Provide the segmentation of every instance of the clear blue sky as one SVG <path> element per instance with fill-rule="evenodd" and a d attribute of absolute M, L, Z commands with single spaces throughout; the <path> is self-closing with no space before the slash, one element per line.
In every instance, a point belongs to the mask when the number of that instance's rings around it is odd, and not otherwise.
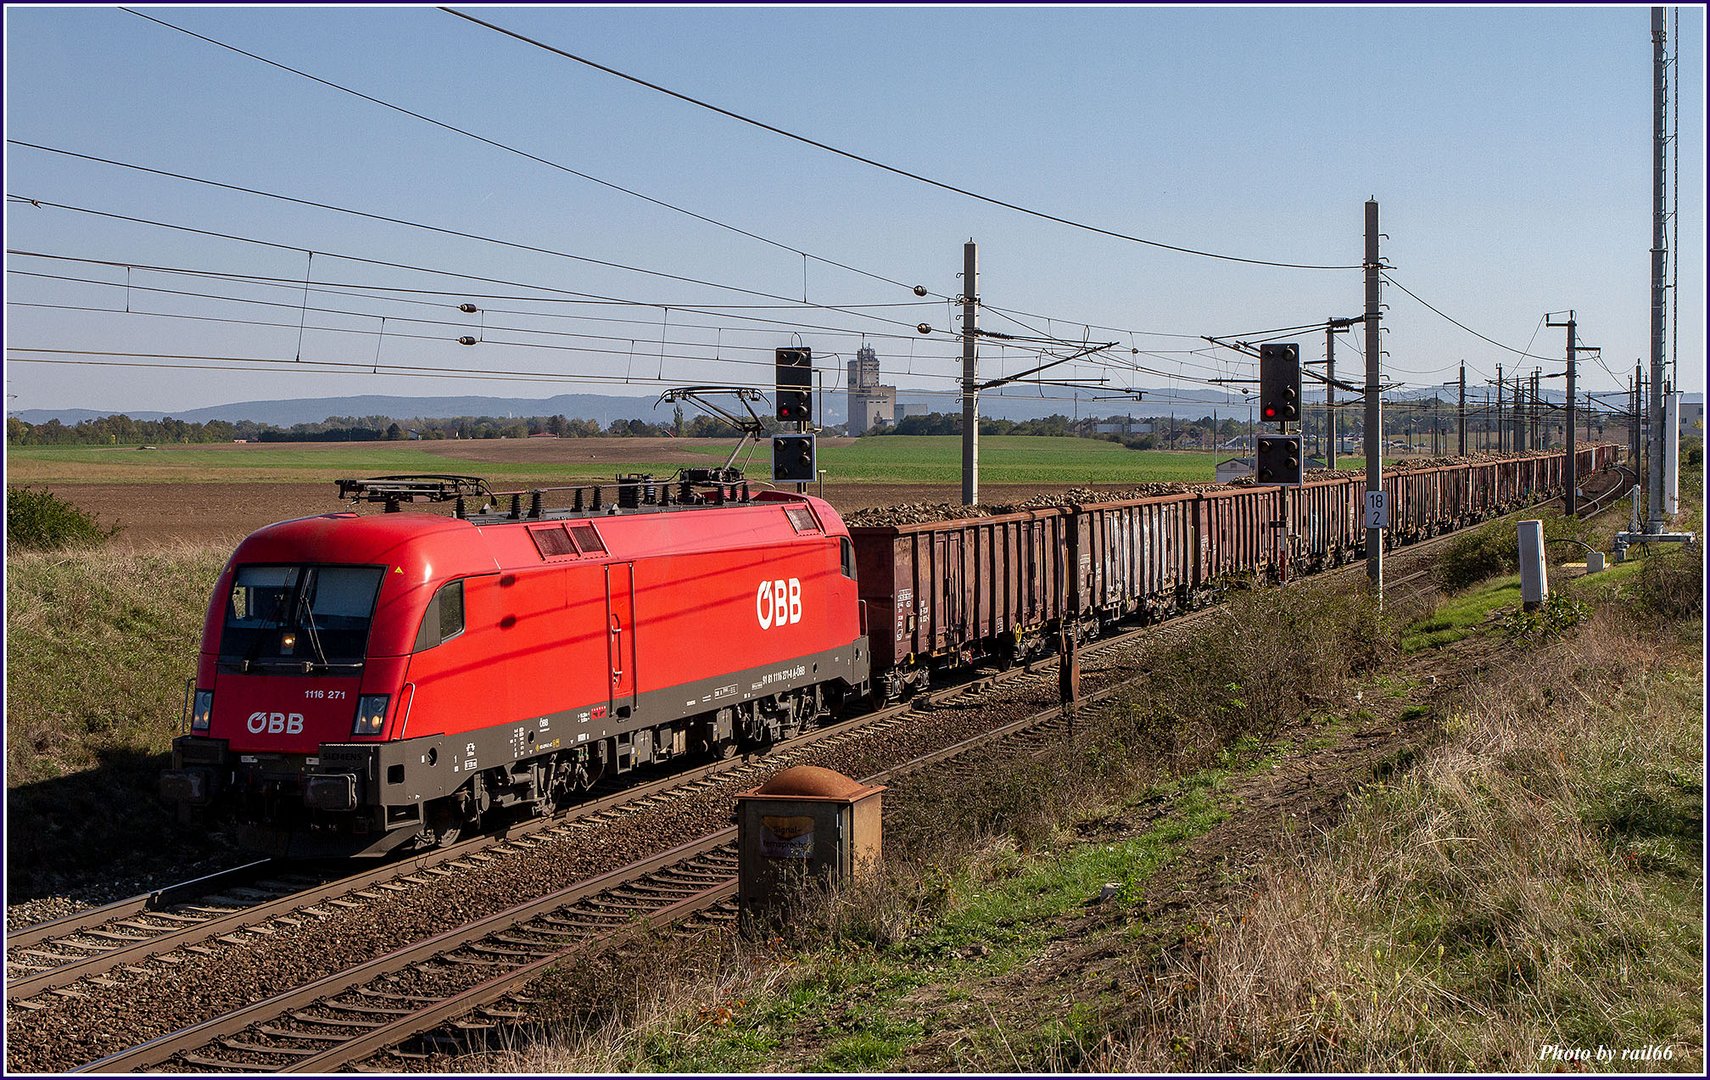
<path fill-rule="evenodd" d="M 1054 336 L 1123 343 L 1104 366 L 1075 365 L 1072 376 L 1169 389 L 1190 400 L 1203 377 L 1251 375 L 1251 369 L 1197 334 L 1235 335 L 1363 311 L 1359 272 L 1268 268 L 1195 257 L 1090 234 L 911 182 L 753 128 L 485 30 L 433 8 L 144 8 L 153 16 L 862 272 L 809 260 L 805 295 L 820 311 L 786 303 L 804 291 L 799 256 L 342 94 L 113 8 L 6 8 L 6 135 L 20 140 L 773 295 L 755 296 L 493 245 L 7 146 L 7 194 L 270 241 L 272 248 L 9 201 L 7 248 L 121 265 L 7 255 L 7 409 L 183 410 L 242 399 L 380 394 L 656 393 L 662 384 L 769 383 L 771 349 L 798 334 L 820 357 L 848 358 L 865 330 L 888 377 L 906 389 L 951 391 L 960 358 L 945 300 L 958 292 L 962 243 L 979 242 L 984 302 Z M 1648 357 L 1652 65 L 1648 8 L 470 8 L 471 13 L 632 74 L 872 158 L 1018 204 L 1161 242 L 1268 261 L 1358 264 L 1364 200 L 1379 201 L 1394 279 L 1455 319 L 1506 346 L 1560 357 L 1564 331 L 1540 326 L 1545 312 L 1575 309 L 1582 340 L 1596 345 L 1623 389 L 1636 359 Z M 1684 390 L 1704 387 L 1704 35 L 1702 8 L 1681 10 L 1679 369 Z M 1429 385 L 1450 378 L 1463 359 L 1476 386 L 1501 364 L 1507 372 L 1556 362 L 1521 359 L 1458 329 L 1395 288 L 1386 286 L 1386 371 L 1399 383 Z M 982 373 L 1015 372 L 1040 362 L 1028 349 L 982 344 Z M 540 374 L 536 382 L 404 377 L 401 367 Z M 1582 365 L 1581 387 L 1613 389 L 1617 380 L 1593 361 Z M 1360 365 L 1358 335 L 1338 339 L 1344 372 Z M 981 314 L 982 329 L 1031 333 L 993 310 Z M 337 259 L 345 255 L 452 272 L 444 276 Z M 160 355 L 321 362 L 290 367 L 263 362 L 161 359 Z M 631 303 L 567 304 L 562 289 Z M 1300 335 L 1308 359 L 1323 355 L 1322 334 Z M 930 289 L 932 303 L 868 274 Z M 294 289 L 224 275 L 280 278 Z"/>

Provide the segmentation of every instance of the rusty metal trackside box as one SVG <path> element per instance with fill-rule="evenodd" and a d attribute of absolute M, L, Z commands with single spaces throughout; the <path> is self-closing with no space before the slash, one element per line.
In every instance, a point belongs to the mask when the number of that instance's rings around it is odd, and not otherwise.
<path fill-rule="evenodd" d="M 812 766 L 799 766 L 783 771 L 759 788 L 736 796 L 739 839 L 739 900 L 745 914 L 765 910 L 784 896 L 788 888 L 804 879 L 846 881 L 866 866 L 876 864 L 881 855 L 881 786 L 866 786 L 834 771 Z"/>

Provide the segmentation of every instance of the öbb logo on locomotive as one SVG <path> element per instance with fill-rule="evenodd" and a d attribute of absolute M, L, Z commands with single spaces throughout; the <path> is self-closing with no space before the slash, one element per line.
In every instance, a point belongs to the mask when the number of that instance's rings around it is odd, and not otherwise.
<path fill-rule="evenodd" d="M 802 618 L 801 584 L 798 578 L 790 578 L 785 580 L 761 581 L 756 594 L 756 615 L 762 630 L 799 623 Z"/>
<path fill-rule="evenodd" d="M 247 729 L 254 734 L 268 733 L 275 734 L 302 734 L 306 717 L 300 713 L 268 712 L 264 710 L 250 713 L 246 723 Z"/>
<path fill-rule="evenodd" d="M 1224 487 L 914 524 L 847 527 L 835 507 L 809 495 L 694 481 L 634 490 L 617 506 L 577 488 L 571 509 L 513 496 L 509 512 L 326 514 L 277 523 L 246 537 L 222 571 L 207 612 L 195 677 L 161 793 L 186 818 L 233 830 L 242 847 L 286 856 L 367 855 L 444 844 L 508 815 L 542 813 L 633 769 L 763 747 L 795 736 L 860 701 L 893 701 L 971 664 L 1018 665 L 1046 654 L 1066 631 L 1083 640 L 1123 621 L 1162 618 L 1203 604 L 1232 581 L 1283 579 L 1358 558 L 1368 538 L 1357 477 L 1308 481 L 1283 500 L 1275 486 Z M 1552 497 L 1565 486 L 1565 454 L 1541 454 L 1393 472 L 1383 479 L 1393 518 L 1383 544 L 1407 544 Z M 403 499 L 428 487 L 458 497 L 445 477 L 373 480 L 384 499 Z M 1619 448 L 1601 445 L 1580 449 L 1580 476 L 1612 464 Z"/>

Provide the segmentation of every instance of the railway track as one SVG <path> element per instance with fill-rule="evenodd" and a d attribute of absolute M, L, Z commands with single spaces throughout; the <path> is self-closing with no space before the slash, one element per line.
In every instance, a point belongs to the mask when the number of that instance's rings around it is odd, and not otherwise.
<path fill-rule="evenodd" d="M 439 876 L 509 854 L 521 853 L 577 822 L 582 830 L 751 772 L 755 780 L 792 762 L 812 747 L 882 732 L 905 722 L 916 709 L 942 707 L 962 698 L 976 700 L 1001 684 L 1020 690 L 1055 679 L 1036 670 L 1019 668 L 935 691 L 916 700 L 814 732 L 765 757 L 721 762 L 637 786 L 577 806 L 557 817 L 522 823 L 505 832 L 343 878 L 311 883 L 293 893 L 292 882 L 275 863 L 257 863 L 19 931 L 8 938 L 8 975 L 32 958 L 43 965 L 33 972 L 21 971 L 8 981 L 8 1005 L 39 1006 L 29 1000 L 48 992 L 74 996 L 117 988 L 104 975 L 158 956 L 167 960 L 175 949 L 193 949 L 207 940 L 235 944 L 292 929 L 297 913 L 320 905 L 353 906 L 378 898 L 401 881 L 427 885 Z M 372 984 L 375 979 L 396 979 L 398 970 L 369 970 L 426 947 L 426 942 L 394 951 L 368 965 L 335 975 L 267 1001 L 292 1000 L 314 988 L 310 1001 L 356 992 L 356 999 L 338 998 L 348 1005 L 366 1000 L 372 1016 L 411 1016 L 410 1031 L 398 1036 L 403 1027 L 388 1026 L 386 1031 L 331 1007 L 331 1012 L 309 1012 L 324 1023 L 295 1019 L 289 1024 L 267 1021 L 268 1031 L 254 1030 L 260 1041 L 235 1038 L 232 1032 L 250 1028 L 249 1022 L 224 1030 L 233 1019 L 268 1004 L 264 1001 L 207 1022 L 204 1043 L 216 1044 L 211 1053 L 232 1050 L 219 1040 L 263 1047 L 297 1024 L 321 1035 L 296 1048 L 314 1053 L 276 1053 L 285 1063 L 314 1061 L 313 1070 L 323 1071 L 337 1047 L 355 1048 L 360 1044 L 326 1033 L 363 1032 L 361 1045 L 390 1046 L 452 1016 L 471 1017 L 460 1022 L 478 1027 L 497 1020 L 474 1013 L 510 991 L 511 982 L 499 987 L 498 976 L 477 982 L 485 999 L 470 998 L 471 986 L 453 991 L 456 1001 L 386 1003 L 370 995 L 393 992 Z M 728 881 L 707 888 L 698 901 L 671 888 L 636 883 L 647 874 L 664 873 L 665 880 L 692 881 L 707 874 L 706 865 L 653 865 L 647 860 L 521 905 L 548 912 L 576 904 L 611 904 L 598 898 L 611 889 L 626 902 L 637 889 L 669 899 L 670 917 L 656 913 L 645 917 L 659 924 L 717 905 Z M 1032 729 L 1037 739 L 1049 742 L 1064 721 L 1057 709 L 959 742 L 909 763 L 905 768 L 921 768 L 955 757 L 987 741 Z M 1083 647 L 1083 663 L 1119 653 L 1142 636 L 1185 631 L 1212 611 L 1208 609 L 1100 640 Z M 163 1043 L 158 1038 L 131 1051 L 101 1059 L 86 1068 L 103 1072 L 150 1065 L 129 1056 L 152 1048 L 145 1057 L 161 1053 Z M 1391 551 L 1394 560 L 1423 556 L 1453 533 Z M 556 941 L 564 947 L 522 961 L 526 964 L 591 947 L 585 939 Z M 537 952 L 555 939 L 543 933 L 527 951 L 513 941 L 475 956 L 501 956 L 506 949 Z M 702 851 L 697 847 L 720 833 L 675 849 L 684 859 L 710 859 L 720 844 Z M 258 1069 L 252 1050 L 241 1050 L 227 1068 Z M 1426 579 L 1427 569 L 1392 578 L 1391 589 Z M 468 970 L 492 966 L 466 958 L 443 963 Z M 494 919 L 512 918 L 500 935 L 525 917 L 512 908 Z M 1094 702 L 1120 685 L 1120 681 L 1088 695 Z M 1357 563 L 1326 571 L 1330 574 L 1360 571 Z M 619 904 L 627 920 L 639 916 L 633 905 Z M 367 969 L 367 978 L 332 986 Z M 192 1068 L 214 1068 L 211 1062 L 184 1061 Z M 83 979 L 90 980 L 83 990 L 64 989 Z M 55 943 L 75 941 L 86 947 L 57 947 Z M 180 1052 L 176 1049 L 154 1060 L 163 1061 Z"/>
<path fill-rule="evenodd" d="M 736 828 L 724 828 L 666 852 L 544 896 L 285 993 L 73 1070 L 91 1073 L 128 1072 L 159 1067 L 207 1072 L 323 1073 L 357 1065 L 391 1049 L 394 1054 L 370 1067 L 383 1071 L 414 1055 L 394 1048 L 443 1026 L 465 1035 L 524 1017 L 516 1008 L 493 1008 L 555 964 L 585 959 L 631 935 L 659 928 L 683 934 L 736 919 Z M 866 777 L 862 782 L 880 785 L 1008 740 L 1021 740 L 1020 752 L 1041 752 L 1062 736 L 1069 722 L 1061 706 L 1054 706 Z M 1083 698 L 1078 708 L 1085 711 L 1109 699 L 1132 679 L 1116 682 Z"/>

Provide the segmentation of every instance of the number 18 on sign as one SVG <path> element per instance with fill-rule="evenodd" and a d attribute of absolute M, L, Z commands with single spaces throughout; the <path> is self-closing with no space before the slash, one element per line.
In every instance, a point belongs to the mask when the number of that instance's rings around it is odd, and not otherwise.
<path fill-rule="evenodd" d="M 1368 491 L 1365 495 L 1365 524 L 1367 529 L 1387 529 L 1390 525 L 1390 510 L 1389 493 L 1384 491 Z"/>

